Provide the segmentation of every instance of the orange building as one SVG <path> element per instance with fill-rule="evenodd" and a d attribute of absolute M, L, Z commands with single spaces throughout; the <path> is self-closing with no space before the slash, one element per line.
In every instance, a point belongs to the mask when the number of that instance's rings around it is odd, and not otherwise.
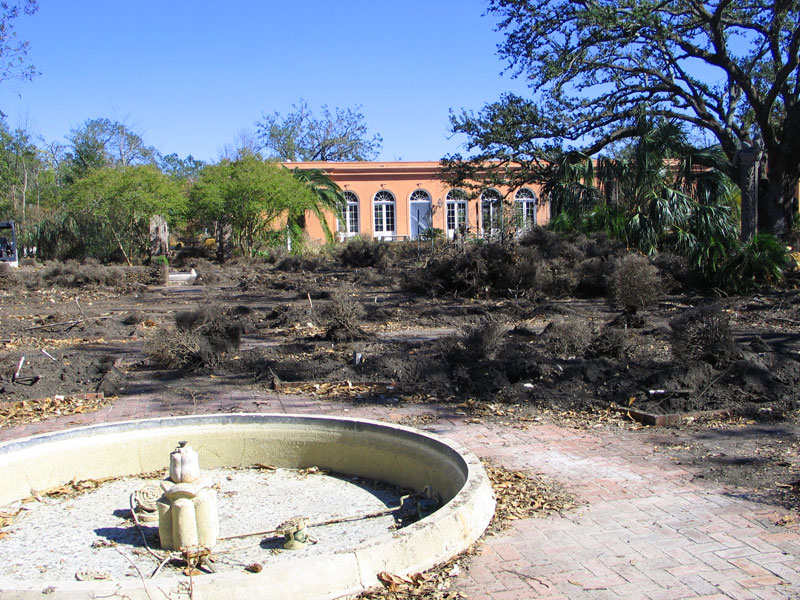
<path fill-rule="evenodd" d="M 417 239 L 431 229 L 438 229 L 449 238 L 461 235 L 492 237 L 502 231 L 513 230 L 518 231 L 536 224 L 545 224 L 550 218 L 549 203 L 541 201 L 541 191 L 539 185 L 530 185 L 515 190 L 488 188 L 478 195 L 469 195 L 467 191 L 452 187 L 442 180 L 440 163 L 432 162 L 312 162 L 286 163 L 289 168 L 310 169 L 314 168 L 323 170 L 341 187 L 347 200 L 347 206 L 340 218 L 329 215 L 328 224 L 341 240 L 358 235 L 377 239 L 394 240 Z M 325 241 L 323 229 L 314 216 L 308 215 L 306 230 L 312 240 Z"/>

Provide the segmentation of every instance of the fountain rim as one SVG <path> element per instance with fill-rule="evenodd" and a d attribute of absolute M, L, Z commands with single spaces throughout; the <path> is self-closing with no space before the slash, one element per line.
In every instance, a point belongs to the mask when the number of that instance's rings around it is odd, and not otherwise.
<path fill-rule="evenodd" d="M 235 428 L 252 433 L 265 426 L 309 431 L 324 438 L 332 436 L 353 445 L 364 437 L 373 442 L 383 439 L 428 459 L 442 461 L 440 467 L 463 477 L 456 492 L 438 511 L 416 523 L 396 532 L 384 534 L 367 543 L 345 551 L 302 559 L 291 569 L 281 568 L 287 578 L 309 573 L 312 568 L 325 573 L 318 578 L 304 577 L 302 593 L 294 597 L 319 600 L 353 594 L 377 584 L 377 574 L 383 570 L 398 574 L 409 574 L 427 569 L 465 550 L 481 536 L 494 513 L 494 500 L 488 478 L 478 458 L 458 442 L 405 426 L 359 418 L 330 416 L 257 413 L 231 413 L 131 420 L 77 427 L 8 441 L 0 444 L 0 473 L 16 455 L 33 452 L 46 460 L 48 448 L 68 447 L 74 443 L 87 444 L 104 440 L 109 436 L 140 436 L 146 433 L 163 437 L 173 430 L 198 428 L 211 435 L 222 427 Z M 44 588 L 49 589 L 52 599 L 88 597 L 110 593 L 124 593 L 133 599 L 150 597 L 141 581 L 123 583 L 55 581 L 49 583 L 18 581 L 0 577 L 0 600 L 40 597 Z M 223 573 L 196 578 L 193 586 L 196 599 L 218 597 L 221 592 L 231 598 L 230 589 L 234 587 L 243 593 L 242 598 L 273 598 L 267 590 L 282 587 L 275 569 L 265 569 L 260 573 Z M 324 570 L 318 567 L 323 560 L 326 564 Z"/>

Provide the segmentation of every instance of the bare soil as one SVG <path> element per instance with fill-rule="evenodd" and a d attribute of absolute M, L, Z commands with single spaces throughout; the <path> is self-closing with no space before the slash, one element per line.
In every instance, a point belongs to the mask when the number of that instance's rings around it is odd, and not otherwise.
<path fill-rule="evenodd" d="M 567 294 L 491 290 L 465 298 L 460 292 L 423 293 L 414 278 L 424 278 L 426 257 L 418 247 L 389 256 L 380 267 L 345 267 L 334 259 L 295 259 L 283 264 L 256 263 L 201 264 L 199 284 L 56 287 L 41 283 L 40 267 L 26 266 L 0 289 L 0 428 L 87 406 L 83 394 L 101 392 L 108 403 L 120 396 L 162 389 L 164 397 L 190 397 L 197 404 L 232 385 L 318 395 L 337 401 L 392 404 L 427 403 L 433 415 L 443 405 L 453 406 L 468 419 L 491 419 L 512 425 L 531 420 L 555 419 L 569 426 L 634 430 L 678 462 L 694 466 L 698 477 L 727 483 L 756 500 L 800 510 L 800 278 L 793 274 L 778 288 L 744 296 L 710 298 L 668 287 L 651 306 L 632 312 L 613 308 L 604 295 L 576 292 L 574 285 Z M 167 368 L 146 351 L 156 335 L 189 348 L 197 339 L 202 347 L 177 368 Z M 667 427 L 647 427 L 633 419 L 633 410 L 655 414 L 681 414 L 681 423 Z M 716 320 L 695 339 L 682 334 L 706 319 L 697 307 L 712 307 Z M 31 402 L 61 396 L 58 402 Z"/>

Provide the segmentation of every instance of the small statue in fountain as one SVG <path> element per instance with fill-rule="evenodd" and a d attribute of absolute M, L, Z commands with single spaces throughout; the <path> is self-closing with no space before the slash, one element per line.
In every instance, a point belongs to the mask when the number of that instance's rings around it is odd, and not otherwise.
<path fill-rule="evenodd" d="M 163 494 L 157 503 L 159 526 L 159 535 L 162 548 L 174 550 L 196 546 L 203 546 L 211 550 L 216 543 L 219 532 L 216 491 L 212 486 L 210 479 L 200 476 L 198 454 L 185 441 L 181 441 L 178 446 L 170 455 L 170 478 L 161 482 Z"/>

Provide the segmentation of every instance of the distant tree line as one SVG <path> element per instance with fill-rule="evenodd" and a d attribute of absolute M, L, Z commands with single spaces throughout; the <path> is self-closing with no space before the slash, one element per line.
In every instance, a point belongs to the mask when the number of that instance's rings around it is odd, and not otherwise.
<path fill-rule="evenodd" d="M 240 149 L 230 158 L 222 158 L 212 165 L 191 156 L 162 155 L 125 124 L 105 118 L 87 120 L 67 134 L 67 143 L 37 143 L 24 127 L 12 128 L 0 117 L 0 218 L 18 222 L 18 247 L 43 259 L 92 257 L 102 261 L 147 259 L 150 250 L 149 227 L 151 216 L 162 215 L 173 230 L 188 236 L 210 234 L 222 228 L 229 228 L 234 249 L 249 256 L 264 251 L 271 245 L 289 245 L 298 251 L 303 245 L 304 218 L 307 211 L 322 216 L 323 209 L 338 214 L 344 197 L 337 185 L 321 171 L 288 169 L 274 158 L 265 159 L 249 148 Z"/>

